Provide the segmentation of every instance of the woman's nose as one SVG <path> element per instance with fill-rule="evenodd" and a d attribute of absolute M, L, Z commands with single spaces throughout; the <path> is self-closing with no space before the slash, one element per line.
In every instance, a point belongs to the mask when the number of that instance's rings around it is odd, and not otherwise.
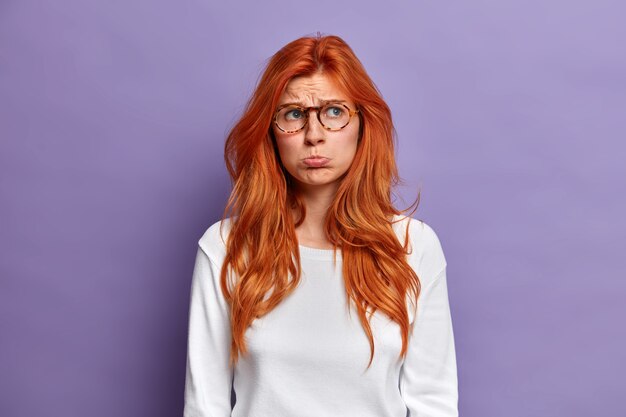
<path fill-rule="evenodd" d="M 305 138 L 306 142 L 313 143 L 318 143 L 324 141 L 325 129 L 320 123 L 317 117 L 317 113 L 314 109 L 309 112 L 309 118 L 307 124 L 305 128 Z"/>

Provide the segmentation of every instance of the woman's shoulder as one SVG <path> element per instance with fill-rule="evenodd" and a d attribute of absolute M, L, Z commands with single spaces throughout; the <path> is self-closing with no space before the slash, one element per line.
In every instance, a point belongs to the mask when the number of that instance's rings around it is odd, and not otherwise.
<path fill-rule="evenodd" d="M 423 220 L 401 215 L 396 215 L 394 218 L 394 230 L 404 239 L 406 231 L 407 233 L 408 231 L 410 243 L 422 248 L 427 247 L 436 247 L 441 245 L 438 235 L 432 226 L 424 221 Z"/>
<path fill-rule="evenodd" d="M 231 224 L 231 218 L 230 217 L 216 221 L 210 225 L 203 233 L 198 242 L 198 244 L 202 250 L 206 253 L 209 258 L 218 265 L 222 262 L 226 254 L 226 244 Z"/>
<path fill-rule="evenodd" d="M 393 227 L 397 234 L 401 244 L 404 244 L 406 235 L 408 232 L 409 248 L 409 262 L 415 268 L 418 275 L 428 278 L 429 277 L 434 279 L 447 265 L 447 263 L 440 238 L 434 228 L 429 224 L 422 220 L 413 218 L 408 216 L 395 215 Z"/>

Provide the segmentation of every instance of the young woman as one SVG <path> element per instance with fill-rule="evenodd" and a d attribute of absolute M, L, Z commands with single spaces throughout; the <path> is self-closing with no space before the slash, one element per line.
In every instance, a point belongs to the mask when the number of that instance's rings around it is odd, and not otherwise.
<path fill-rule="evenodd" d="M 314 36 L 289 42 L 271 58 L 243 114 L 226 139 L 225 158 L 234 186 L 222 219 L 208 228 L 200 239 L 192 281 L 184 417 L 289 417 L 302 416 L 407 417 L 450 417 L 458 415 L 457 371 L 453 332 L 447 292 L 446 260 L 437 234 L 426 223 L 404 215 L 391 204 L 391 188 L 399 182 L 394 156 L 394 130 L 389 108 L 353 51 L 339 36 Z M 231 388 L 237 400 L 231 408 Z"/>

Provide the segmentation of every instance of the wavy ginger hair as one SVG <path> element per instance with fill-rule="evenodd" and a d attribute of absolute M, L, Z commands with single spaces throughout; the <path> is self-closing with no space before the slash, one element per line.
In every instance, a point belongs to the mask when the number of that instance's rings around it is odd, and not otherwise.
<path fill-rule="evenodd" d="M 360 110 L 360 126 L 358 148 L 350 168 L 344 176 L 325 218 L 325 233 L 334 246 L 334 255 L 341 248 L 343 261 L 343 277 L 348 298 L 356 307 L 359 318 L 369 340 L 371 356 L 367 368 L 371 365 L 374 353 L 373 335 L 366 313 L 373 314 L 379 309 L 400 326 L 402 337 L 401 357 L 406 356 L 410 326 L 405 296 L 413 294 L 416 306 L 421 289 L 420 280 L 406 260 L 408 236 L 401 245 L 392 227 L 392 217 L 408 210 L 398 211 L 391 202 L 391 187 L 400 183 L 394 156 L 395 133 L 389 108 L 352 49 L 339 36 L 321 36 L 318 31 L 317 37 L 303 37 L 287 44 L 271 57 L 240 119 L 230 131 L 225 144 L 225 159 L 233 187 L 222 220 L 231 219 L 225 257 L 220 276 L 221 289 L 230 307 L 232 341 L 230 363 L 235 364 L 240 354 L 247 353 L 244 333 L 254 319 L 264 316 L 295 290 L 300 281 L 300 258 L 295 228 L 301 224 L 306 214 L 305 207 L 279 157 L 271 124 L 280 96 L 292 78 L 322 72 L 346 92 Z M 229 270 L 239 279 L 235 282 L 228 282 Z M 297 222 L 292 216 L 292 208 L 297 214 Z"/>

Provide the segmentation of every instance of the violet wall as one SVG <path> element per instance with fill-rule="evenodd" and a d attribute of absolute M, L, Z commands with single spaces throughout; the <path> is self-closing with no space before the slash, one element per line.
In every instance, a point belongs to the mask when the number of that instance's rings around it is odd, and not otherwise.
<path fill-rule="evenodd" d="M 230 187 L 223 160 L 223 139 L 241 111 L 267 58 L 288 41 L 318 31 L 341 36 L 353 47 L 393 110 L 398 136 L 398 164 L 406 185 L 398 191 L 409 204 L 421 188 L 421 201 L 416 215 L 437 230 L 448 259 L 449 293 L 455 331 L 460 389 L 460 410 L 463 417 L 497 417 L 616 416 L 622 409 L 626 344 L 623 328 L 626 267 L 624 254 L 626 73 L 624 3 L 615 1 L 425 1 L 403 2 L 342 1 L 290 2 L 232 2 L 144 0 L 43 2 L 4 0 L 0 6 L 0 416 L 182 416 L 189 286 L 197 241 L 207 227 L 220 218 Z"/>

